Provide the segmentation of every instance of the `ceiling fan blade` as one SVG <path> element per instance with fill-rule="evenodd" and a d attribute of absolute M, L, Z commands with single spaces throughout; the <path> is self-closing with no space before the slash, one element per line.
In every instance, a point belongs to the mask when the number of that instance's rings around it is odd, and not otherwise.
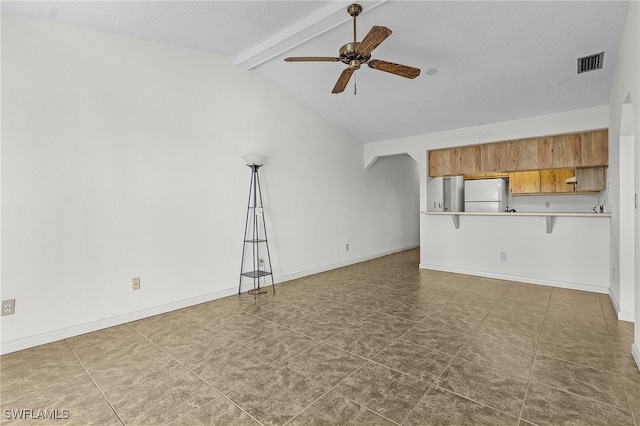
<path fill-rule="evenodd" d="M 363 39 L 358 46 L 356 50 L 360 53 L 365 54 L 369 54 L 387 38 L 391 35 L 392 31 L 390 29 L 383 26 L 373 26 L 369 32 Z"/>
<path fill-rule="evenodd" d="M 341 74 L 336 83 L 332 91 L 333 94 L 335 94 L 343 92 L 347 85 L 350 79 L 350 78 L 354 71 L 354 69 L 350 68 L 346 68 Z"/>
<path fill-rule="evenodd" d="M 288 57 L 284 59 L 284 61 L 289 62 L 294 62 L 315 61 L 319 61 L 336 62 L 340 61 L 340 58 L 334 57 Z"/>
<path fill-rule="evenodd" d="M 411 79 L 417 77 L 420 73 L 420 69 L 408 66 L 385 61 L 381 60 L 369 60 L 368 63 L 369 67 Z"/>

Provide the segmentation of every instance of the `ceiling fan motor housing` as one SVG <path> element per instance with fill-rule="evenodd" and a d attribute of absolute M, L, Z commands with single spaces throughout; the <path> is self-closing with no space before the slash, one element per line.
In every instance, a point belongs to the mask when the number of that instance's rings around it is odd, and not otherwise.
<path fill-rule="evenodd" d="M 346 44 L 340 49 L 339 53 L 340 61 L 348 65 L 354 69 L 359 69 L 361 64 L 367 63 L 371 57 L 371 54 L 364 54 L 360 52 L 357 52 L 357 49 L 360 44 L 359 42 L 352 42 Z"/>

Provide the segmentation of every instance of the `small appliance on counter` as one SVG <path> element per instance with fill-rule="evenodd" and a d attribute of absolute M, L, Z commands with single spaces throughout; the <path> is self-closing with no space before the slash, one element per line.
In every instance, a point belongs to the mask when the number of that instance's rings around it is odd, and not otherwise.
<path fill-rule="evenodd" d="M 464 210 L 467 212 L 504 212 L 507 206 L 507 180 L 500 178 L 488 179 L 466 180 L 464 186 Z"/>

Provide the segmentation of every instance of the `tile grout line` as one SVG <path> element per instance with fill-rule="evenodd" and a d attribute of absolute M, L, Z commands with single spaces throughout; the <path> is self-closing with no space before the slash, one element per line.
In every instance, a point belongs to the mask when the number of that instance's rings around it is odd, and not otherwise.
<path fill-rule="evenodd" d="M 337 386 L 338 386 L 366 365 L 371 362 L 378 364 L 404 375 L 406 374 L 372 360 L 378 355 L 394 343 L 400 339 L 400 337 L 395 339 L 388 345 L 380 351 L 374 354 L 371 358 L 367 358 L 344 349 L 327 342 L 322 342 L 337 349 L 366 360 L 363 364 L 356 369 L 329 389 L 335 392 L 347 399 L 375 413 L 396 424 L 400 424 L 388 418 L 382 414 L 368 407 L 353 400 L 340 392 L 335 390 Z M 381 311 L 379 310 L 364 318 L 363 319 L 369 318 L 379 312 Z M 356 327 L 356 325 L 352 325 L 344 330 Z M 405 331 L 401 336 L 407 333 Z M 411 329 L 417 325 L 416 323 Z"/>
<path fill-rule="evenodd" d="M 318 401 L 321 399 L 331 391 L 331 389 L 327 389 L 323 394 L 301 410 L 280 426 L 285 426 L 299 416 L 313 405 Z M 310 379 L 305 376 L 304 377 L 308 379 Z"/>
<path fill-rule="evenodd" d="M 137 333 L 153 345 L 159 349 L 185 369 L 192 375 L 194 376 L 204 384 L 209 387 L 216 391 L 217 393 L 225 398 L 241 410 L 246 414 L 256 421 L 261 424 L 257 419 L 232 400 L 224 393 L 218 389 L 214 386 L 210 384 L 193 371 L 183 363 L 170 354 L 156 343 L 146 336 L 141 333 L 134 327 L 130 325 Z M 209 404 L 205 404 L 195 408 L 185 413 L 184 416 L 180 416 L 173 421 L 174 422 L 178 420 L 178 418 L 183 417 Z M 236 341 L 235 345 L 241 343 Z M 270 371 L 270 369 L 266 371 Z M 263 372 L 263 374 L 267 372 Z M 213 401 L 209 402 L 212 403 Z"/>
<path fill-rule="evenodd" d="M 590 397 L 584 395 L 578 394 L 569 390 L 561 388 L 544 383 L 531 379 L 530 382 L 566 393 L 579 397 L 579 398 L 588 400 L 593 402 L 620 410 L 632 413 L 631 409 L 626 409 L 606 402 Z M 524 420 L 527 421 L 529 420 Z"/>
<path fill-rule="evenodd" d="M 298 416 L 308 409 L 319 400 L 326 395 L 331 392 L 335 392 L 350 401 L 368 410 L 373 412 L 390 421 L 395 424 L 399 424 L 398 423 L 375 411 L 366 406 L 354 401 L 350 398 L 335 390 L 337 386 L 349 377 L 354 374 L 370 362 L 375 362 L 376 364 L 380 364 L 371 359 L 367 358 L 338 347 L 326 341 L 328 339 L 340 333 L 350 329 L 357 328 L 357 324 L 350 324 L 345 328 L 320 341 L 312 347 L 302 352 L 287 360 L 288 361 L 296 357 L 301 355 L 315 347 L 323 343 L 349 354 L 365 360 L 365 362 L 359 367 L 332 387 L 329 387 L 327 391 L 314 401 L 290 419 L 285 423 L 285 424 L 290 422 Z M 377 314 L 382 312 L 382 308 L 373 311 L 368 315 L 362 318 L 363 320 L 371 317 Z M 377 356 L 381 352 L 395 342 L 399 340 L 399 338 L 397 338 L 388 345 L 383 349 L 374 355 L 373 357 Z M 306 378 L 310 380 L 323 386 L 323 385 L 313 379 L 307 377 L 303 375 Z M 319 314 L 323 312 L 327 311 L 333 307 L 329 307 L 329 308 L 322 310 Z M 295 330 L 291 330 L 288 326 L 283 326 L 291 331 L 296 332 Z M 308 337 L 313 338 L 313 337 L 305 335 L 304 333 L 298 333 Z M 280 364 L 287 368 L 284 362 Z M 266 319 L 256 316 L 262 320 L 266 320 Z M 346 304 L 342 304 L 346 307 L 349 306 Z M 404 373 L 397 371 L 400 373 L 404 375 Z M 417 323 L 416 324 L 411 328 L 415 327 Z M 403 336 L 406 332 L 402 334 Z"/>
<path fill-rule="evenodd" d="M 534 367 L 537 360 L 538 355 L 538 351 L 542 337 L 550 306 L 553 295 L 553 287 L 552 287 L 547 304 L 547 307 L 545 311 L 545 315 L 543 321 L 540 331 L 540 334 L 537 341 L 534 354 L 534 360 L 529 370 L 528 380 L 519 416 L 519 421 L 528 421 L 522 418 L 527 398 L 532 381 L 531 378 Z"/>
<path fill-rule="evenodd" d="M 359 367 L 341 380 L 332 387 L 331 387 L 329 391 L 334 392 L 339 395 L 360 406 L 361 406 L 388 420 L 395 424 L 402 424 L 390 419 L 381 413 L 365 405 L 354 400 L 353 399 L 337 390 L 335 389 L 347 379 L 361 369 L 370 362 L 375 362 L 369 359 L 365 359 L 367 360 Z"/>
<path fill-rule="evenodd" d="M 640 415 L 640 413 L 635 413 L 631 405 L 631 399 L 628 392 L 627 387 L 624 376 L 623 377 L 621 373 L 621 379 L 623 388 L 625 392 L 625 395 L 627 399 L 627 404 L 628 402 L 631 414 L 631 415 L 635 425 L 638 426 L 640 425 L 640 418 L 635 417 Z M 614 359 L 617 365 L 618 362 L 614 354 Z M 619 364 L 618 367 L 619 369 Z"/>
<path fill-rule="evenodd" d="M 614 352 L 614 361 L 619 374 L 622 385 L 625 395 L 627 404 L 629 408 L 630 413 L 635 425 L 638 426 L 639 419 L 637 419 L 631 404 L 631 399 L 625 383 L 624 378 L 622 375 L 622 371 L 619 364 L 616 354 Z M 613 339 L 609 323 L 606 319 L 606 315 L 604 307 L 600 298 L 598 298 L 599 304 L 601 308 L 603 316 L 605 320 L 605 325 L 607 329 L 608 338 L 611 345 L 613 346 Z"/>
<path fill-rule="evenodd" d="M 262 337 L 262 336 L 249 340 L 239 341 L 237 344 L 257 353 L 275 363 L 273 367 L 266 370 L 250 379 L 251 380 L 255 379 L 277 368 L 281 367 L 289 369 L 293 372 L 302 376 L 320 385 L 324 388 L 325 386 L 314 380 L 301 374 L 294 370 L 289 368 L 286 364 L 289 361 L 309 351 L 323 342 L 312 339 L 316 341 L 314 345 L 291 357 L 283 361 L 276 360 L 262 353 L 247 345 L 247 344 L 256 340 Z M 249 314 L 260 320 L 272 323 L 282 328 L 303 336 L 311 338 L 310 337 L 268 319 L 263 318 L 257 315 L 249 313 Z M 331 391 L 330 388 L 310 404 L 304 408 L 285 423 L 288 423 L 298 416 L 325 395 Z M 249 413 L 233 401 L 223 392 L 214 387 L 218 392 L 259 423 L 264 424 Z"/>
<path fill-rule="evenodd" d="M 94 384 L 107 403 L 113 411 L 123 425 L 127 424 L 121 416 L 95 379 L 91 373 L 90 373 L 85 365 L 79 357 L 75 350 L 69 343 L 66 338 L 64 339 L 66 344 L 70 349 L 86 373 Z"/>
<path fill-rule="evenodd" d="M 403 419 L 401 423 L 407 420 L 412 413 L 420 404 L 426 397 L 429 393 L 433 387 L 438 387 L 437 384 L 441 377 L 444 373 L 451 365 L 457 357 L 467 343 L 468 343 L 469 339 L 468 338 L 465 342 L 456 352 L 434 380 L 434 383 L 430 387 L 414 405 L 409 411 Z"/>
<path fill-rule="evenodd" d="M 514 419 L 520 420 L 518 416 L 513 414 L 508 413 L 505 411 L 492 406 L 468 396 L 465 396 L 457 392 L 442 387 L 435 383 L 432 387 L 441 390 L 441 391 L 453 394 L 462 398 L 483 406 L 500 413 L 510 417 Z M 533 422 L 528 421 L 529 423 Z"/>
<path fill-rule="evenodd" d="M 588 369 L 593 370 L 613 376 L 623 377 L 618 371 L 618 373 L 607 370 L 600 368 L 591 366 L 586 364 L 582 364 L 578 362 L 565 359 L 550 355 L 546 355 L 540 354 L 541 357 L 547 358 L 559 361 Z"/>
<path fill-rule="evenodd" d="M 447 365 L 442 370 L 435 380 L 431 388 L 435 387 L 446 391 L 451 392 L 443 388 L 442 388 L 437 384 L 444 373 L 453 363 L 457 359 L 468 361 L 458 357 L 460 353 L 472 338 L 472 335 L 465 334 L 468 338 L 452 357 Z M 485 320 L 505 296 L 509 290 L 514 284 L 512 281 L 511 283 L 501 296 L 494 304 L 487 314 L 483 318 L 481 323 Z M 413 411 L 424 399 L 429 392 L 429 389 L 412 408 L 407 415 L 403 419 L 403 423 L 410 416 Z M 464 396 L 458 394 L 454 392 L 453 393 L 467 399 L 479 403 L 492 409 L 508 415 L 509 414 L 488 405 Z M 520 419 L 519 416 L 510 415 L 511 416 Z M 472 284 L 468 284 L 465 288 L 467 288 Z M 459 292 L 456 294 L 460 294 L 464 289 Z M 424 318 L 428 318 L 431 314 Z M 451 301 L 455 296 L 450 299 Z M 523 399 L 523 405 L 524 403 L 524 397 Z"/>
<path fill-rule="evenodd" d="M 614 353 L 614 361 L 616 364 L 617 373 L 577 362 L 560 358 L 554 356 L 539 354 L 538 349 L 543 336 L 541 332 L 536 348 L 535 359 L 531 369 L 527 391 L 531 383 L 535 383 L 564 393 L 570 394 L 578 398 L 587 400 L 610 407 L 614 409 L 629 413 L 635 425 L 637 424 L 630 403 L 628 394 L 624 385 L 623 376 Z M 532 377 L 534 366 L 539 356 L 564 362 L 580 367 L 597 371 L 604 374 L 619 377 L 625 393 L 626 401 L 629 407 L 628 409 L 623 408 L 607 402 L 592 397 L 579 394 L 567 389 L 564 389 L 541 382 Z M 598 301 L 607 329 L 607 339 L 610 345 L 612 337 L 609 331 L 609 326 L 606 319 L 600 299 Z M 551 307 L 551 301 L 553 296 L 553 292 L 557 289 L 552 286 L 552 297 L 550 298 L 543 326 L 547 325 L 547 315 Z M 588 327 L 591 329 L 597 329 L 593 327 Z"/>
<path fill-rule="evenodd" d="M 399 424 L 374 410 L 353 400 L 347 396 L 335 390 L 337 386 L 349 377 L 354 374 L 368 363 L 370 362 L 374 362 L 373 360 L 351 352 L 333 345 L 325 340 L 346 330 L 357 328 L 357 324 L 351 324 L 323 340 L 319 341 L 313 346 L 280 363 L 279 361 L 273 360 L 285 368 L 289 368 L 285 363 L 299 356 L 300 356 L 323 343 L 349 354 L 365 360 L 365 362 L 359 367 L 332 387 L 328 387 L 326 392 L 325 392 L 313 402 L 308 405 L 286 422 L 283 426 L 287 424 L 311 407 L 315 403 L 331 392 L 335 392 L 348 400 L 386 419 L 395 424 Z M 363 320 L 371 317 L 381 312 L 381 308 L 373 311 L 370 315 L 364 316 Z M 299 374 L 325 388 L 326 386 L 292 369 L 297 374 Z M 282 326 L 291 331 L 313 339 L 319 340 L 291 329 L 286 326 Z M 333 308 L 329 306 L 329 308 L 322 310 L 319 314 Z M 258 317 L 260 319 L 273 322 L 273 321 Z M 389 346 L 398 339 L 397 339 L 392 342 Z M 383 351 L 379 351 L 374 357 L 379 353 Z M 404 375 L 404 373 L 398 372 L 400 373 Z M 282 325 L 275 323 L 280 326 Z"/>

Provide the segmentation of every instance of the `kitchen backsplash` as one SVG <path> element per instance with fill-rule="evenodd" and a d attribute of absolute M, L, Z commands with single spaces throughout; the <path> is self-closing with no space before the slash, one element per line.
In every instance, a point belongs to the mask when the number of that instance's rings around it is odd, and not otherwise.
<path fill-rule="evenodd" d="M 519 212 L 591 212 L 594 205 L 604 204 L 602 194 L 559 195 L 555 195 L 508 196 L 508 209 L 514 209 Z M 606 205 L 605 212 L 610 212 Z M 549 207 L 546 207 L 546 203 L 549 203 Z"/>

